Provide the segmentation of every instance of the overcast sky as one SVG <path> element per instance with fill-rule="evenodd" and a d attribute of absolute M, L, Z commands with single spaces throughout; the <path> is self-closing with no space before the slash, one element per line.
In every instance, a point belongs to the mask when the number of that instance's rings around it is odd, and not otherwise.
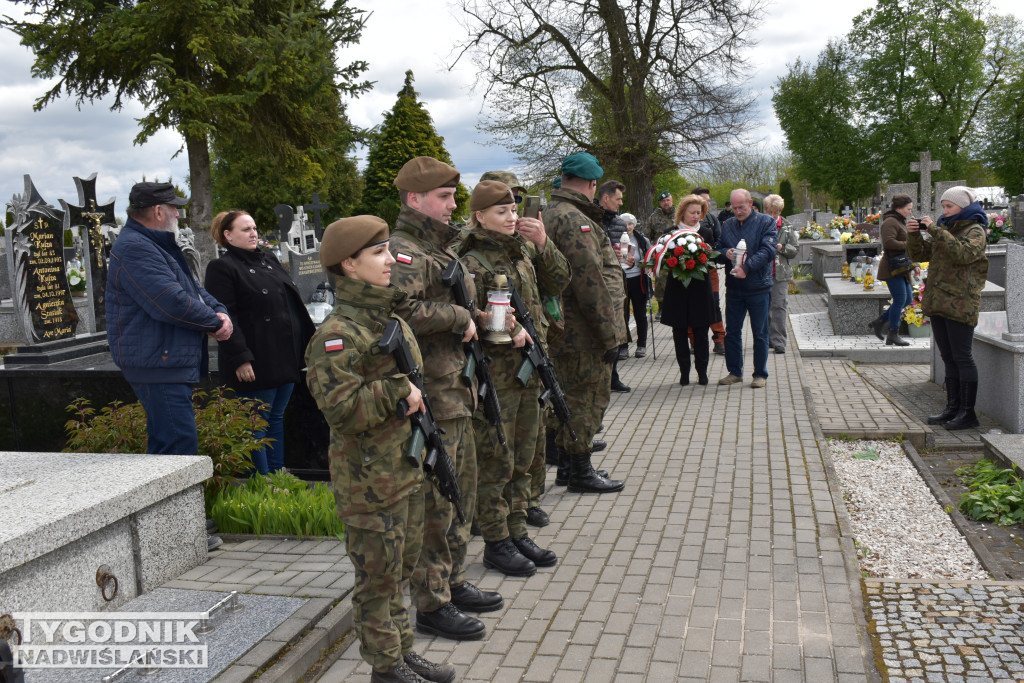
<path fill-rule="evenodd" d="M 134 102 L 119 112 L 109 112 L 109 104 L 84 105 L 79 111 L 71 100 L 63 99 L 36 113 L 31 106 L 48 85 L 31 77 L 32 54 L 9 32 L 0 33 L 0 141 L 0 202 L 5 203 L 24 190 L 23 175 L 29 173 L 44 199 L 57 206 L 59 198 L 78 201 L 73 178 L 98 172 L 97 193 L 101 202 L 114 195 L 117 214 L 122 216 L 129 188 L 140 179 L 170 178 L 184 186 L 188 171 L 184 152 L 172 159 L 183 143 L 175 131 L 162 131 L 141 147 L 132 145 L 142 109 Z M 511 166 L 513 157 L 475 130 L 481 104 L 471 63 L 466 58 L 451 72 L 445 67 L 451 60 L 451 46 L 461 29 L 453 7 L 443 0 L 412 3 L 393 0 L 352 0 L 352 5 L 372 12 L 359 45 L 339 52 L 341 63 L 364 58 L 370 65 L 366 78 L 375 82 L 372 92 L 349 102 L 349 114 L 355 125 L 375 126 L 393 105 L 407 69 L 413 68 L 416 86 L 466 183 L 473 185 L 483 171 Z M 749 54 L 754 70 L 750 85 L 757 95 L 759 125 L 754 135 L 774 145 L 785 142 L 771 108 L 771 86 L 795 59 L 814 60 L 830 37 L 847 34 L 857 13 L 874 5 L 873 0 L 830 2 L 819 0 L 778 0 L 768 6 L 768 14 Z M 997 10 L 1024 16 L 1017 0 L 994 0 Z M 0 0 L 0 14 L 21 14 L 10 0 Z M 274 200 L 290 204 L 308 201 L 308 197 L 281 197 Z"/>

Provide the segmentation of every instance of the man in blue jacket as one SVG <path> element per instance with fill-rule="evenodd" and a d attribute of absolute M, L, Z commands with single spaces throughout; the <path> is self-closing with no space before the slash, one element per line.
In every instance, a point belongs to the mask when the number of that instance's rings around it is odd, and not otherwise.
<path fill-rule="evenodd" d="M 133 186 L 129 196 L 128 219 L 112 247 L 106 290 L 106 312 L 107 334 L 112 356 L 144 408 L 147 416 L 148 452 L 152 454 L 198 454 L 198 439 L 191 397 L 191 387 L 207 369 L 207 334 L 222 342 L 231 336 L 232 325 L 226 308 L 196 282 L 175 239 L 179 207 L 188 201 L 176 195 L 170 183 L 143 182 Z"/>
<path fill-rule="evenodd" d="M 742 330 L 745 318 L 749 313 L 754 339 L 754 367 L 751 387 L 760 388 L 766 386 L 769 341 L 770 297 L 773 281 L 773 266 L 776 253 L 777 232 L 773 219 L 765 214 L 752 211 L 751 193 L 744 189 L 735 189 L 729 197 L 734 216 L 724 221 L 721 237 L 717 247 L 720 253 L 718 261 L 727 265 L 726 284 L 726 323 L 725 356 L 728 375 L 718 381 L 725 386 L 743 381 L 743 357 Z M 745 257 L 741 265 L 732 266 L 738 243 L 742 240 L 746 243 Z"/>

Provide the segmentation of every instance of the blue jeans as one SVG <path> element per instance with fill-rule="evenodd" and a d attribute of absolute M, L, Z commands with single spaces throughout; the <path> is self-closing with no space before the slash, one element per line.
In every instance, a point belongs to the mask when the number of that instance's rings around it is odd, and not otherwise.
<path fill-rule="evenodd" d="M 912 295 L 912 288 L 910 283 L 906 277 L 899 276 L 885 280 L 893 300 L 893 302 L 889 310 L 889 323 L 890 329 L 897 330 L 900 324 L 902 312 L 905 306 L 910 303 Z"/>
<path fill-rule="evenodd" d="M 253 435 L 257 438 L 268 437 L 272 440 L 270 444 L 252 454 L 252 462 L 260 474 L 266 474 L 284 468 L 284 415 L 295 385 L 290 383 L 275 388 L 251 391 L 239 391 L 235 394 L 240 397 L 257 399 L 269 405 L 269 409 L 261 411 L 261 416 L 268 421 L 268 425 L 265 431 L 258 431 Z"/>
<path fill-rule="evenodd" d="M 727 288 L 726 293 L 726 326 L 725 353 L 726 365 L 729 373 L 739 377 L 743 377 L 743 350 L 742 331 L 745 318 L 749 314 L 751 326 L 754 336 L 754 377 L 768 378 L 767 365 L 769 342 L 770 310 L 770 290 L 754 293 L 748 293 Z"/>
<path fill-rule="evenodd" d="M 199 455 L 199 449 L 191 386 L 183 383 L 132 383 L 132 388 L 144 409 L 147 417 L 148 454 L 168 454 Z"/>

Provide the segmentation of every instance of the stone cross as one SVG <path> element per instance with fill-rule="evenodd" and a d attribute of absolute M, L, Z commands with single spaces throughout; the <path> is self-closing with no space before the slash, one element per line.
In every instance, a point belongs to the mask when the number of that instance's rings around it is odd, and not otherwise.
<path fill-rule="evenodd" d="M 910 168 L 911 172 L 919 172 L 921 177 L 920 184 L 920 208 L 922 212 L 930 212 L 933 210 L 932 203 L 932 187 L 931 172 L 941 170 L 941 160 L 932 161 L 930 151 L 925 151 L 920 153 L 920 161 L 911 163 Z"/>
<path fill-rule="evenodd" d="M 842 214 L 844 217 L 848 217 L 852 215 L 854 213 L 848 205 L 843 208 Z"/>
<path fill-rule="evenodd" d="M 313 216 L 313 221 L 317 239 L 320 240 L 323 236 L 323 230 L 321 218 L 321 211 L 325 211 L 326 209 L 330 208 L 330 204 L 320 202 L 319 193 L 313 193 L 312 198 L 312 204 L 304 205 L 303 208 L 308 212 L 312 212 Z"/>
<path fill-rule="evenodd" d="M 809 197 L 809 182 L 805 180 L 801 182 L 800 187 L 803 193 L 803 205 L 802 207 L 804 212 L 809 212 L 813 211 L 812 204 Z"/>
<path fill-rule="evenodd" d="M 94 173 L 85 179 L 74 177 L 79 197 L 80 206 L 70 205 L 64 199 L 59 200 L 64 209 L 64 228 L 70 228 L 77 233 L 77 228 L 85 228 L 86 238 L 83 242 L 85 254 L 87 290 L 94 316 L 95 329 L 99 332 L 105 330 L 105 297 L 107 265 L 102 226 L 115 227 L 116 223 L 114 215 L 114 197 L 110 198 L 106 204 L 98 205 L 96 199 L 96 178 L 98 174 Z"/>

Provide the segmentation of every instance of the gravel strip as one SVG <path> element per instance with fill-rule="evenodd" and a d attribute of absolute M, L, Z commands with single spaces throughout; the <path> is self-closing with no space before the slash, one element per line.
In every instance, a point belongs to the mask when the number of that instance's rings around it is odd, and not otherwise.
<path fill-rule="evenodd" d="M 829 440 L 829 450 L 851 520 L 862 570 L 867 576 L 894 579 L 957 580 L 989 580 L 990 576 L 921 478 L 898 443 L 883 441 L 849 441 Z M 854 458 L 869 451 L 877 452 L 878 460 Z"/>

